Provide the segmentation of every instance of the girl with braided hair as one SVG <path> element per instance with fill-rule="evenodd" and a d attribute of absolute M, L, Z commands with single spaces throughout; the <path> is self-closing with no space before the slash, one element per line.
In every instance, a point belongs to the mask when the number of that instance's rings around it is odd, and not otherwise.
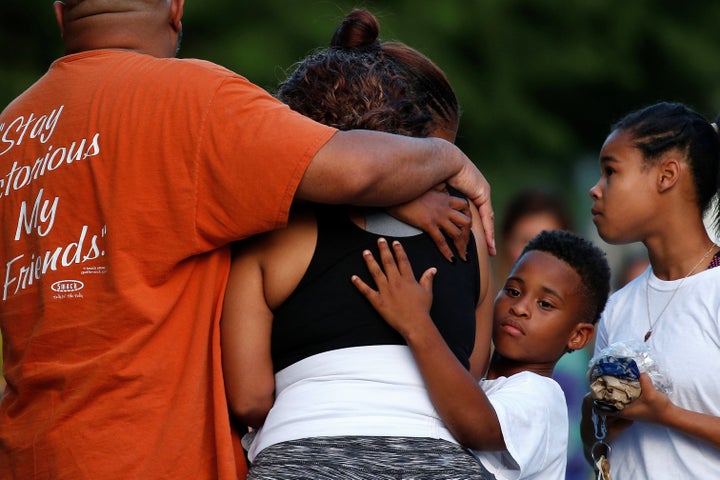
<path fill-rule="evenodd" d="M 702 220 L 713 209 L 715 229 L 720 225 L 720 217 L 713 200 L 717 199 L 720 183 L 720 142 L 716 125 L 685 105 L 662 102 L 629 114 L 613 127 L 600 152 L 601 177 L 591 189 L 593 220 L 601 237 L 611 244 L 642 242 L 648 250 L 650 266 L 644 273 L 612 295 L 600 321 L 595 349 L 596 354 L 610 345 L 620 342 L 644 342 L 673 385 L 668 396 L 657 390 L 647 373 L 640 376 L 641 396 L 616 414 L 607 414 L 607 440 L 612 448 L 609 458 L 613 478 L 637 480 L 663 478 L 720 478 L 720 382 L 711 369 L 720 364 L 720 267 L 720 247 L 715 244 Z M 589 456 L 594 443 L 592 401 L 588 395 L 584 403 L 582 433 Z"/>

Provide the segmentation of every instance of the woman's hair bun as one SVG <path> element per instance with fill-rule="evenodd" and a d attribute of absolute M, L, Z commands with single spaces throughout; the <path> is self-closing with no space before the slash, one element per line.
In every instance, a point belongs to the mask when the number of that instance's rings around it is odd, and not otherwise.
<path fill-rule="evenodd" d="M 337 48 L 355 48 L 373 46 L 379 46 L 379 24 L 376 18 L 368 11 L 359 9 L 354 9 L 346 16 L 340 25 L 335 31 L 331 40 L 330 46 Z"/>

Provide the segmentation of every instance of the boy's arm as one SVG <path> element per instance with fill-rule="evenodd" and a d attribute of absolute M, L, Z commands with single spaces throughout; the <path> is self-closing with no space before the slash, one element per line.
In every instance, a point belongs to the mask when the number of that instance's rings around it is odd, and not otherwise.
<path fill-rule="evenodd" d="M 476 207 L 462 198 L 449 194 L 443 184 L 411 202 L 387 210 L 390 214 L 427 232 L 447 259 L 454 262 L 454 254 L 447 244 L 444 233 L 453 239 L 456 251 L 463 261 L 467 261 L 467 248 L 472 231 L 479 264 L 480 290 L 475 314 L 476 320 L 475 344 L 470 359 L 470 372 L 477 379 L 483 378 L 488 367 L 491 349 L 493 303 L 494 302 L 489 250 L 485 241 L 485 232 Z"/>
<path fill-rule="evenodd" d="M 390 325 L 405 338 L 413 354 L 425 382 L 431 399 L 442 420 L 459 443 L 475 450 L 505 450 L 505 445 L 500 425 L 492 405 L 474 377 L 459 363 L 436 328 L 429 314 L 432 298 L 432 279 L 437 270 L 430 269 L 423 273 L 419 283 L 415 280 L 410 264 L 400 243 L 394 241 L 393 246 L 397 263 L 385 239 L 378 241 L 382 270 L 369 251 L 364 252 L 364 258 L 378 290 L 374 290 L 356 276 L 352 276 L 353 283 Z"/>

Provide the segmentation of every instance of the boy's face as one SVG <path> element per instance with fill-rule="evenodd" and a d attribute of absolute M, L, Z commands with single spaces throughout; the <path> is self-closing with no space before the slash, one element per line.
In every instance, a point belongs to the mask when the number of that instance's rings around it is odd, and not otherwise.
<path fill-rule="evenodd" d="M 587 342 L 586 338 L 580 346 L 574 344 L 579 326 L 592 327 L 585 323 L 579 325 L 578 320 L 582 312 L 584 297 L 580 292 L 581 279 L 578 273 L 567 264 L 549 253 L 540 251 L 529 251 L 522 256 L 511 271 L 495 302 L 493 337 L 496 350 L 504 357 L 518 362 L 537 365 L 546 364 L 554 364 L 568 348 L 581 348 Z"/>

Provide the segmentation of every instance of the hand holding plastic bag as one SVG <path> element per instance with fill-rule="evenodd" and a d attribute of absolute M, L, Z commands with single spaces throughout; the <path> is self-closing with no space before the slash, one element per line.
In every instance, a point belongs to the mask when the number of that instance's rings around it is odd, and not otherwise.
<path fill-rule="evenodd" d="M 596 408 L 610 412 L 618 412 L 641 395 L 641 389 L 639 379 L 641 373 L 648 373 L 656 389 L 667 395 L 671 390 L 671 382 L 652 357 L 650 347 L 645 343 L 634 341 L 614 343 L 602 350 L 590 360 L 588 376 L 590 383 L 590 395 L 594 399 Z"/>

